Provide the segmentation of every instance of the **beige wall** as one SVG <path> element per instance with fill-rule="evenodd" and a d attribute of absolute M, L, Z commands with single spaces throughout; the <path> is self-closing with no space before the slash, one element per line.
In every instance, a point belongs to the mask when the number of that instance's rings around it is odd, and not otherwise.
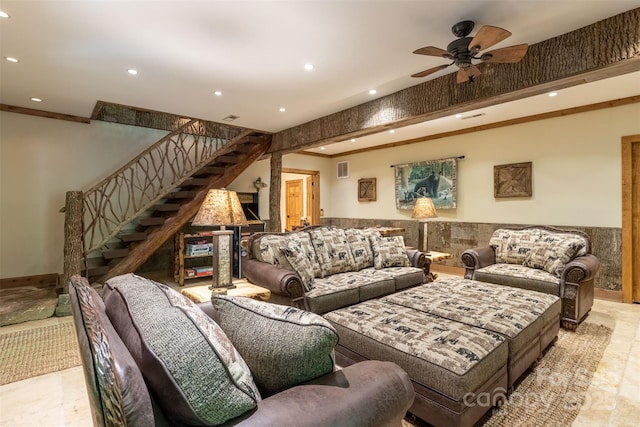
<path fill-rule="evenodd" d="M 64 237 L 64 214 L 58 211 L 65 205 L 65 192 L 73 190 L 86 190 L 130 160 L 167 133 L 148 129 L 98 122 L 83 124 L 5 112 L 0 112 L 0 279 L 62 272 Z"/>
<path fill-rule="evenodd" d="M 441 219 L 472 222 L 517 223 L 612 227 L 621 227 L 621 178 L 620 139 L 623 135 L 640 134 L 640 104 L 626 106 L 535 122 L 389 149 L 331 159 L 294 154 L 283 156 L 283 167 L 320 171 L 321 206 L 325 217 L 410 219 L 410 212 L 395 210 L 392 164 L 397 164 L 463 155 L 458 172 L 458 209 L 451 211 L 439 211 Z M 148 129 L 97 122 L 88 125 L 4 112 L 0 112 L 0 278 L 8 278 L 62 272 L 63 248 L 63 215 L 58 211 L 64 204 L 66 191 L 87 189 L 125 163 L 166 133 Z M 493 165 L 533 161 L 533 197 L 526 199 L 493 199 Z M 260 176 L 264 182 L 270 182 L 269 159 L 255 163 L 228 187 L 236 191 L 255 191 L 252 182 Z M 357 179 L 377 177 L 377 202 L 357 202 Z M 269 198 L 269 187 L 260 191 L 260 217 L 268 219 Z M 336 179 L 336 163 L 344 160 L 350 162 L 350 176 L 346 179 Z"/>
<path fill-rule="evenodd" d="M 625 106 L 500 128 L 399 147 L 331 159 L 332 163 L 349 160 L 350 174 L 348 179 L 331 179 L 329 191 L 334 202 L 325 215 L 329 217 L 399 219 L 410 219 L 412 212 L 396 210 L 395 203 L 393 165 L 465 155 L 458 163 L 458 185 L 457 210 L 439 210 L 440 218 L 468 222 L 475 222 L 616 227 L 621 227 L 621 167 L 620 148 L 622 135 L 640 134 L 640 104 Z M 533 197 L 527 198 L 495 199 L 493 193 L 493 165 L 530 161 L 532 165 Z M 377 178 L 377 200 L 373 202 L 357 202 L 357 181 L 361 178 Z"/>

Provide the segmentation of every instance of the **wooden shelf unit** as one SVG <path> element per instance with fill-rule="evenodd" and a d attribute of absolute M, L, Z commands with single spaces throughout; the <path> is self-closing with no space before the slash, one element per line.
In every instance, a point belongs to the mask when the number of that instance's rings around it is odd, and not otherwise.
<path fill-rule="evenodd" d="M 213 271 L 192 276 L 187 275 L 187 271 L 192 268 L 203 267 L 212 267 L 213 263 L 213 253 L 200 254 L 194 255 L 187 255 L 187 245 L 191 242 L 203 241 L 207 243 L 212 243 L 212 236 L 209 232 L 189 233 L 180 232 L 175 235 L 174 248 L 175 255 L 174 270 L 174 279 L 180 286 L 184 286 L 185 280 L 198 279 L 205 277 L 212 277 Z M 201 260 L 199 262 L 194 260 Z"/>

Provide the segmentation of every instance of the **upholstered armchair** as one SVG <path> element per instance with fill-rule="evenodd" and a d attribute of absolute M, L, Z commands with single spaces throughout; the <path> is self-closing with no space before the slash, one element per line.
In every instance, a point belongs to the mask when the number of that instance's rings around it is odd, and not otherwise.
<path fill-rule="evenodd" d="M 560 297 L 562 301 L 562 326 L 572 331 L 588 314 L 593 304 L 594 292 L 594 279 L 600 267 L 600 260 L 591 253 L 590 237 L 579 230 L 568 230 L 545 226 L 533 226 L 520 228 L 505 228 L 496 230 L 490 239 L 488 246 L 470 249 L 463 252 L 462 261 L 465 265 L 465 278 L 480 281 L 532 290 L 552 294 Z"/>

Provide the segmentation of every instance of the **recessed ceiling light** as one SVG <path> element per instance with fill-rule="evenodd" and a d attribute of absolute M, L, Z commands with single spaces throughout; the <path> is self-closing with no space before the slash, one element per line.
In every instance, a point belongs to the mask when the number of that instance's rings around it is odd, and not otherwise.
<path fill-rule="evenodd" d="M 215 90 L 214 95 L 219 96 L 223 95 L 222 94 L 222 92 L 220 91 L 216 91 Z"/>
<path fill-rule="evenodd" d="M 554 91 L 551 92 L 547 95 L 550 97 L 554 97 L 558 95 L 558 92 Z"/>
<path fill-rule="evenodd" d="M 42 99 L 35 97 L 31 97 L 30 100 L 36 102 L 42 102 Z"/>
<path fill-rule="evenodd" d="M 327 148 L 323 146 L 324 147 L 320 147 L 320 150 L 324 150 L 323 151 Z"/>
<path fill-rule="evenodd" d="M 313 64 L 309 63 L 308 63 L 304 65 L 304 69 L 307 71 L 312 71 L 314 68 Z"/>
<path fill-rule="evenodd" d="M 5 59 L 6 61 L 15 63 L 19 62 L 19 60 L 15 58 L 11 57 L 5 57 Z"/>
<path fill-rule="evenodd" d="M 283 107 L 282 107 L 278 110 L 281 112 L 285 112 L 287 110 Z"/>
<path fill-rule="evenodd" d="M 9 18 L 9 16 L 6 12 L 2 11 L 0 11 L 0 18 Z"/>
<path fill-rule="evenodd" d="M 396 132 L 394 131 L 396 130 L 393 129 L 389 130 L 390 135 L 391 134 L 394 134 Z"/>
<path fill-rule="evenodd" d="M 462 118 L 462 114 L 460 113 L 459 113 L 454 116 L 457 118 Z"/>
<path fill-rule="evenodd" d="M 134 69 L 128 69 L 128 73 L 131 75 L 137 75 L 138 73 L 138 71 Z"/>
<path fill-rule="evenodd" d="M 351 142 L 355 142 L 357 140 L 355 138 L 351 138 L 350 140 Z"/>
<path fill-rule="evenodd" d="M 370 89 L 369 92 L 370 95 L 375 95 L 377 92 L 378 91 L 374 89 Z"/>
<path fill-rule="evenodd" d="M 240 116 L 233 115 L 229 115 L 221 119 L 224 121 L 231 122 L 238 119 L 239 117 Z"/>

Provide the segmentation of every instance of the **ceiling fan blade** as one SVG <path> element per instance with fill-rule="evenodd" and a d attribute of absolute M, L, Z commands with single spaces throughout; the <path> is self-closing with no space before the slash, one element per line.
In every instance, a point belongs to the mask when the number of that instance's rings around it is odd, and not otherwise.
<path fill-rule="evenodd" d="M 434 56 L 438 57 L 451 58 L 453 57 L 451 53 L 443 49 L 438 48 L 433 46 L 428 46 L 416 50 L 412 53 L 416 54 Z"/>
<path fill-rule="evenodd" d="M 473 81 L 473 79 L 481 74 L 480 70 L 474 65 L 471 65 L 467 68 L 461 68 L 457 73 L 456 79 L 458 83 L 463 83 L 469 81 Z"/>
<path fill-rule="evenodd" d="M 480 59 L 484 62 L 505 63 L 514 63 L 518 62 L 523 58 L 526 53 L 528 49 L 528 44 L 521 44 L 494 50 L 483 54 L 482 54 Z"/>
<path fill-rule="evenodd" d="M 492 26 L 482 26 L 469 44 L 468 48 L 474 56 L 478 52 L 486 49 L 494 45 L 507 38 L 511 35 L 511 32 L 501 28 Z"/>
<path fill-rule="evenodd" d="M 427 76 L 436 72 L 444 69 L 450 66 L 452 64 L 447 64 L 435 67 L 434 67 L 418 73 L 411 75 L 411 77 L 415 77 L 418 78 Z"/>

